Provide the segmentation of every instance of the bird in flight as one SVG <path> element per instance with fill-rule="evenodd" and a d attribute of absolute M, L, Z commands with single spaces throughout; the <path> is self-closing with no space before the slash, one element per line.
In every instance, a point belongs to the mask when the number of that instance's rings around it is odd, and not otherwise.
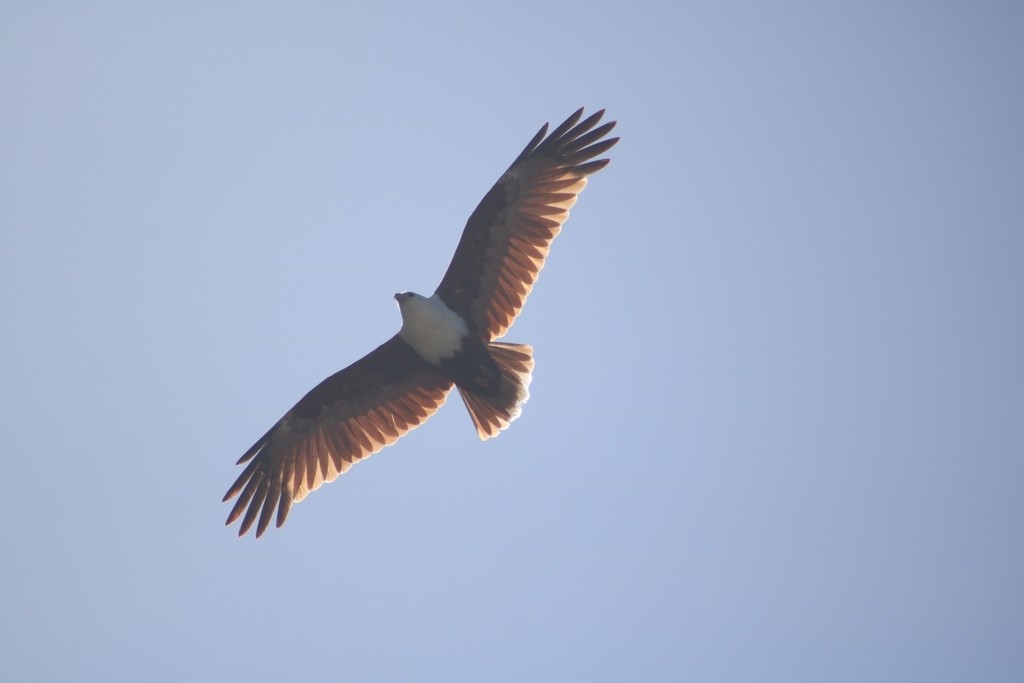
<path fill-rule="evenodd" d="M 618 143 L 618 138 L 606 138 L 616 122 L 600 124 L 604 109 L 582 120 L 582 107 L 548 135 L 544 125 L 481 201 L 468 220 L 452 260 L 436 291 L 429 298 L 410 292 L 395 294 L 403 321 L 399 332 L 372 352 L 314 387 L 237 461 L 248 464 L 222 499 L 226 502 L 238 496 L 225 524 L 229 525 L 242 517 L 238 536 L 245 535 L 256 522 L 256 538 L 263 534 L 276 513 L 276 527 L 284 523 L 293 504 L 423 423 L 443 405 L 452 387 L 457 387 L 481 440 L 492 438 L 519 416 L 528 394 L 534 364 L 531 346 L 494 341 L 505 335 L 522 308 L 544 264 L 549 248 L 590 176 L 610 163 L 608 159 L 594 159 Z"/>

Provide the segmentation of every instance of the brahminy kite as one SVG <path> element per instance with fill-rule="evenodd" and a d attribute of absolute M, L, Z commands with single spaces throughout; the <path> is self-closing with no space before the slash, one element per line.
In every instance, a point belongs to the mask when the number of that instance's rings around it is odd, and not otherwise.
<path fill-rule="evenodd" d="M 481 440 L 495 437 L 518 417 L 527 398 L 534 365 L 531 346 L 494 341 L 507 333 L 535 283 L 553 241 L 590 176 L 610 163 L 608 159 L 593 159 L 613 147 L 619 138 L 606 138 L 616 122 L 599 125 L 603 109 L 581 121 L 582 107 L 548 135 L 546 123 L 477 206 L 467 223 L 451 263 L 434 294 L 428 298 L 412 292 L 395 294 L 402 318 L 401 331 L 372 352 L 314 387 L 237 461 L 248 464 L 222 500 L 238 497 L 225 523 L 229 525 L 245 513 L 238 534 L 242 537 L 258 519 L 256 537 L 262 536 L 275 514 L 278 528 L 287 520 L 291 506 L 359 461 L 383 449 L 425 421 L 443 405 L 452 387 L 457 387 Z"/>

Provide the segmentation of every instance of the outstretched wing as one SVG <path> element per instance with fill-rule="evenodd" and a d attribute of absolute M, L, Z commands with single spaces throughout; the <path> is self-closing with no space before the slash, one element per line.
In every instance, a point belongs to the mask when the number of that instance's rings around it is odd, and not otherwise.
<path fill-rule="evenodd" d="M 276 524 L 279 528 L 286 520 L 292 503 L 300 501 L 323 483 L 332 481 L 358 461 L 379 451 L 422 423 L 442 406 L 453 384 L 436 372 L 396 335 L 362 359 L 325 380 L 307 394 L 273 427 L 240 458 L 238 464 L 250 462 L 225 495 L 224 502 L 239 496 L 225 523 L 231 524 L 245 512 L 238 536 L 244 535 L 258 518 L 256 537 L 263 534 L 276 510 Z"/>
<path fill-rule="evenodd" d="M 569 215 L 569 210 L 587 183 L 587 177 L 609 163 L 608 158 L 590 161 L 616 144 L 618 138 L 603 139 L 615 126 L 614 120 L 595 128 L 605 111 L 599 111 L 580 122 L 582 107 L 549 135 L 546 123 L 482 200 L 469 219 L 451 263 L 436 292 L 448 306 L 467 320 L 478 334 L 492 340 L 505 334 L 522 308 L 542 268 L 552 241 Z"/>

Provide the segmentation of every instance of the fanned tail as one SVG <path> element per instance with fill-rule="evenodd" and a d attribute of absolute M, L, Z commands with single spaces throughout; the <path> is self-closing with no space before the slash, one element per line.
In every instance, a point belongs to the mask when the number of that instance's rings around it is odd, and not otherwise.
<path fill-rule="evenodd" d="M 532 347 L 526 345 L 492 342 L 487 345 L 487 349 L 501 371 L 502 379 L 499 391 L 493 395 L 483 395 L 471 392 L 460 387 L 459 391 L 472 419 L 480 439 L 486 440 L 495 436 L 508 427 L 521 413 L 523 406 L 529 398 L 528 387 L 531 381 L 534 364 Z"/>

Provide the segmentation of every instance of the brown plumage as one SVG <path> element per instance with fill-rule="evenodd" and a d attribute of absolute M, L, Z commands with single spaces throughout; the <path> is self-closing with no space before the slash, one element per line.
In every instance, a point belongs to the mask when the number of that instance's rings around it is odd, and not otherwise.
<path fill-rule="evenodd" d="M 239 459 L 237 464 L 250 463 L 223 497 L 224 502 L 239 496 L 225 523 L 232 524 L 248 508 L 239 530 L 240 537 L 246 533 L 259 515 L 257 538 L 265 531 L 277 506 L 277 527 L 283 524 L 293 503 L 298 502 L 323 483 L 332 481 L 362 459 L 397 441 L 402 435 L 421 424 L 445 403 L 452 382 L 432 368 L 396 335 L 359 361 L 326 379 L 308 393 L 272 428 Z"/>
<path fill-rule="evenodd" d="M 483 336 L 493 340 L 504 336 L 523 306 L 542 268 L 552 242 L 559 232 L 579 194 L 587 184 L 587 177 L 608 165 L 609 159 L 589 161 L 617 144 L 618 138 L 601 140 L 616 125 L 613 121 L 594 128 L 605 112 L 600 110 L 578 124 L 583 112 L 582 107 L 545 138 L 546 123 L 479 204 L 470 217 L 451 263 L 437 290 L 448 306 L 461 315 Z"/>
<path fill-rule="evenodd" d="M 481 439 L 493 438 L 515 420 L 526 400 L 533 367 L 532 350 L 529 346 L 494 342 L 508 331 L 535 283 L 549 249 L 590 175 L 607 165 L 608 159 L 591 160 L 611 148 L 619 138 L 603 139 L 614 126 L 614 121 L 598 126 L 603 110 L 581 121 L 582 108 L 547 136 L 545 124 L 473 211 L 448 270 L 431 300 L 420 299 L 416 309 L 445 322 L 453 311 L 464 324 L 460 342 L 438 362 L 429 362 L 417 349 L 420 344 L 449 343 L 450 337 L 423 336 L 430 326 L 417 329 L 406 316 L 409 294 L 396 295 L 403 313 L 403 331 L 360 360 L 328 378 L 308 393 L 237 461 L 248 464 L 222 500 L 238 497 L 226 521 L 229 525 L 241 517 L 240 537 L 255 524 L 258 538 L 275 518 L 278 528 L 286 519 L 293 503 L 418 426 L 440 408 L 452 387 L 457 385 Z"/>

